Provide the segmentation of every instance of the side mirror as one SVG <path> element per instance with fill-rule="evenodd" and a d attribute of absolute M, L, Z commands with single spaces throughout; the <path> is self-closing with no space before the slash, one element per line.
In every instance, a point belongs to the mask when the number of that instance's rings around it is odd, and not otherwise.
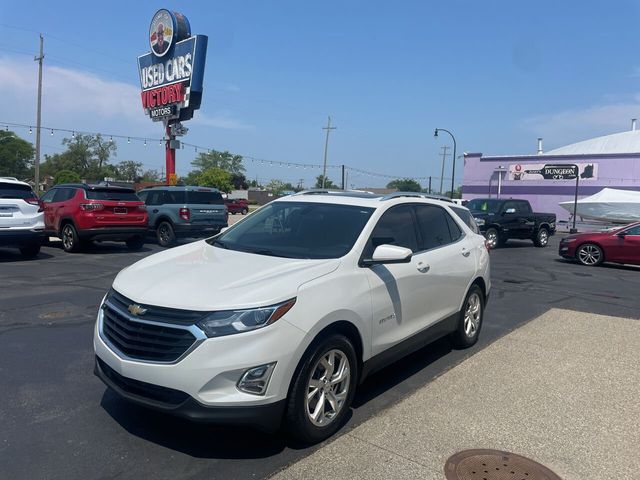
<path fill-rule="evenodd" d="M 622 232 L 617 233 L 616 236 L 623 239 L 625 238 L 627 234 L 626 231 L 622 231 Z"/>
<path fill-rule="evenodd" d="M 384 244 L 377 247 L 374 252 L 371 259 L 363 259 L 361 263 L 365 266 L 370 266 L 378 264 L 410 263 L 412 254 L 413 254 L 412 250 L 407 248 L 393 245 Z"/>
<path fill-rule="evenodd" d="M 222 233 L 226 231 L 226 229 L 227 231 L 229 227 L 225 227 L 221 228 L 219 233 Z"/>

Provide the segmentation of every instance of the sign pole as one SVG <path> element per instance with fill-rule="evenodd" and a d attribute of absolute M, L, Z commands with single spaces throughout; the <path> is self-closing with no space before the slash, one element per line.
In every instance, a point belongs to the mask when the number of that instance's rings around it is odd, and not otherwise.
<path fill-rule="evenodd" d="M 570 233 L 573 234 L 577 233 L 576 224 L 577 202 L 578 198 L 579 178 L 579 169 L 578 165 L 574 165 L 576 176 L 576 183 L 574 199 L 573 223 L 573 227 L 570 229 Z"/>
<path fill-rule="evenodd" d="M 166 134 L 167 138 L 166 145 L 166 185 L 175 185 L 177 180 L 175 172 L 175 148 L 172 148 L 172 142 L 175 138 L 171 132 L 171 127 L 168 123 L 166 126 Z"/>

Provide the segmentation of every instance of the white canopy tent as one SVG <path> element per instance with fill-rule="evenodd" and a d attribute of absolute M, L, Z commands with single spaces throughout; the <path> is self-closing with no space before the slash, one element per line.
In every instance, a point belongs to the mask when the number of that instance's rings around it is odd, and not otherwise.
<path fill-rule="evenodd" d="M 577 216 L 587 219 L 620 223 L 627 223 L 635 221 L 640 221 L 640 192 L 636 191 L 606 188 L 591 196 L 577 200 Z M 573 214 L 574 208 L 574 201 L 559 202 L 560 206 Z"/>

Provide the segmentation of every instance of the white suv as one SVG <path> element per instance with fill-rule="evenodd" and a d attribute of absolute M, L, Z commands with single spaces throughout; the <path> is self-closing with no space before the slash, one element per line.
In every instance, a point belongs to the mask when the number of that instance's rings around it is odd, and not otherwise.
<path fill-rule="evenodd" d="M 315 442 L 328 437 L 339 428 L 353 398 L 357 384 L 374 371 L 437 338 L 450 334 L 457 347 L 469 347 L 477 341 L 490 288 L 489 257 L 484 238 L 476 233 L 458 215 L 467 209 L 417 194 L 396 194 L 382 196 L 361 192 L 308 191 L 275 200 L 217 236 L 152 255 L 121 271 L 100 307 L 94 335 L 95 373 L 121 396 L 141 404 L 195 420 L 225 423 L 244 423 L 274 430 L 282 424 L 302 441 Z"/>
<path fill-rule="evenodd" d="M 12 177 L 0 177 L 0 247 L 18 247 L 24 257 L 29 258 L 37 256 L 40 250 L 44 232 L 44 211 L 42 202 L 37 198 L 29 184 L 20 181 Z"/>

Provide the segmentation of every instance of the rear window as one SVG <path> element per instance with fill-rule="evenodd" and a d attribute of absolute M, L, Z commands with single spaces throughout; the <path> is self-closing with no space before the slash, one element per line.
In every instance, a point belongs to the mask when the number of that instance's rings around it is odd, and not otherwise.
<path fill-rule="evenodd" d="M 216 204 L 223 205 L 224 201 L 221 194 L 222 193 L 210 191 L 186 191 L 186 204 Z"/>
<path fill-rule="evenodd" d="M 0 183 L 0 198 L 7 199 L 19 199 L 34 198 L 35 196 L 30 186 L 25 185 L 5 183 Z"/>
<path fill-rule="evenodd" d="M 92 200 L 102 200 L 125 201 L 140 201 L 134 190 L 122 189 L 110 189 L 106 188 L 104 189 L 91 189 L 85 191 L 86 198 Z"/>

